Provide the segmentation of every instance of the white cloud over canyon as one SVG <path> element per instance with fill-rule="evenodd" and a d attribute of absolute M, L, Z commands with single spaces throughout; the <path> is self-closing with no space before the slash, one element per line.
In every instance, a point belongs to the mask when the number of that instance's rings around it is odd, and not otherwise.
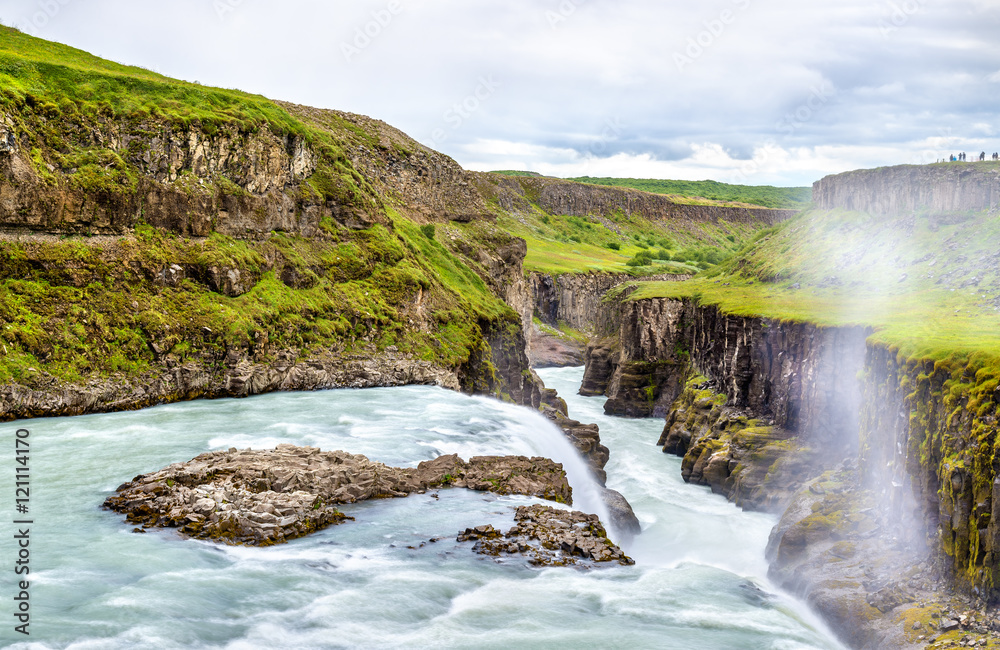
<path fill-rule="evenodd" d="M 333 2 L 314 0 L 176 0 L 166 3 L 113 0 L 0 0 L 0 19 L 34 35 L 62 42 L 114 60 L 144 66 L 171 76 L 250 91 L 295 102 L 362 113 L 385 120 L 473 169 L 527 169 L 558 176 L 623 176 L 718 180 L 754 184 L 805 185 L 827 174 L 863 167 L 932 161 L 956 152 L 1000 151 L 998 112 L 1000 108 L 1000 4 L 991 0 L 717 0 L 698 3 L 669 0 L 348 0 Z"/>

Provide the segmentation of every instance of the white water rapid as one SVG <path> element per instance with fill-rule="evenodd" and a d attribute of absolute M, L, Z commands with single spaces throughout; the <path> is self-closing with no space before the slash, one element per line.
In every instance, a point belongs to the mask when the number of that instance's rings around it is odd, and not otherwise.
<path fill-rule="evenodd" d="M 343 507 L 355 520 L 275 548 L 240 548 L 182 539 L 168 529 L 135 534 L 122 516 L 99 507 L 121 482 L 204 452 L 231 447 L 271 448 L 282 442 L 360 453 L 391 465 L 406 466 L 440 455 L 524 454 L 550 456 L 564 464 L 574 487 L 575 508 L 603 514 L 594 484 L 579 457 L 551 424 L 528 409 L 426 387 L 274 394 L 241 400 L 196 401 L 116 414 L 31 420 L 0 424 L 7 449 L 8 488 L 0 502 L 0 557 L 5 565 L 0 586 L 0 647 L 102 649 L 547 648 L 803 649 L 840 647 L 799 602 L 777 593 L 766 580 L 763 550 L 773 517 L 743 513 L 706 489 L 682 484 L 677 459 L 662 456 L 654 445 L 663 421 L 608 419 L 600 412 L 601 400 L 575 397 L 580 369 L 543 370 L 545 381 L 569 401 L 572 418 L 600 423 L 603 442 L 612 449 L 608 483 L 629 498 L 645 529 L 626 550 L 638 563 L 633 567 L 532 569 L 522 562 L 498 563 L 453 540 L 466 527 L 490 523 L 504 530 L 513 523 L 512 506 L 537 500 L 501 497 L 459 489 L 440 490 L 440 500 L 422 494 Z M 15 559 L 13 474 L 14 434 L 19 427 L 30 431 L 30 637 L 14 632 Z"/>

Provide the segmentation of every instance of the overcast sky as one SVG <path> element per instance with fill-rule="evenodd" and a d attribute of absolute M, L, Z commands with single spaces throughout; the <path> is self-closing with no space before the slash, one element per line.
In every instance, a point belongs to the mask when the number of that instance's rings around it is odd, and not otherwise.
<path fill-rule="evenodd" d="M 0 19 L 34 35 L 65 43 L 116 61 L 143 66 L 171 76 L 321 107 L 345 110 L 380 118 L 474 170 L 525 169 L 562 177 L 585 175 L 716 180 L 751 184 L 806 185 L 829 173 L 890 164 L 932 162 L 953 152 L 1000 151 L 1000 0 L 376 0 L 169 0 L 0 0 Z"/>

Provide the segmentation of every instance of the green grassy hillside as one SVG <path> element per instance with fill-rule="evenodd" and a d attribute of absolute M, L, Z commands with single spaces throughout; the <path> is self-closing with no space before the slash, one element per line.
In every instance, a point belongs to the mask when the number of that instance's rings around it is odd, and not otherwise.
<path fill-rule="evenodd" d="M 552 216 L 539 210 L 528 214 L 504 215 L 499 219 L 505 230 L 524 239 L 529 246 L 524 268 L 530 271 L 556 274 L 595 271 L 632 274 L 638 276 L 654 274 L 694 274 L 731 255 L 757 229 L 743 224 L 721 222 L 682 226 L 647 219 L 640 215 L 628 216 L 618 212 L 606 217 Z"/>
<path fill-rule="evenodd" d="M 694 199 L 706 199 L 710 201 L 730 204 L 751 205 L 771 208 L 800 210 L 806 208 L 812 199 L 811 187 L 786 187 L 731 185 L 710 180 L 698 181 L 616 178 L 577 177 L 568 180 L 597 185 L 627 187 L 653 193 L 671 195 L 681 198 Z"/>
<path fill-rule="evenodd" d="M 733 258 L 685 283 L 651 283 L 635 293 L 634 299 L 653 297 L 688 297 L 738 315 L 756 316 L 829 325 L 862 325 L 874 328 L 873 340 L 897 349 L 903 356 L 960 365 L 970 361 L 1000 374 L 1000 219 L 988 212 L 949 214 L 919 213 L 913 216 L 890 218 L 839 210 L 807 212 L 783 224 L 761 232 Z"/>
<path fill-rule="evenodd" d="M 141 68 L 122 65 L 0 25 L 0 128 L 16 134 L 17 151 L 0 153 L 0 190 L 5 198 L 0 241 L 0 382 L 50 388 L 53 380 L 77 382 L 103 377 L 128 378 L 190 362 L 220 369 L 241 359 L 268 364 L 278 357 L 303 360 L 319 352 L 366 357 L 387 349 L 453 370 L 488 356 L 488 332 L 516 330 L 520 317 L 497 296 L 516 268 L 517 236 L 529 243 L 525 269 L 557 273 L 602 270 L 634 273 L 692 273 L 726 257 L 753 233 L 754 227 L 723 222 L 664 223 L 616 210 L 583 218 L 546 213 L 523 187 L 505 187 L 513 207 L 501 208 L 499 182 L 534 180 L 489 175 L 474 177 L 385 124 L 359 116 L 280 103 L 260 96 L 172 79 Z M 306 149 L 301 177 L 273 161 L 294 151 Z M 253 185 L 267 174 L 268 191 Z M 455 182 L 431 181 L 440 172 Z"/>
<path fill-rule="evenodd" d="M 302 120 L 282 105 L 259 96 L 171 79 L 144 69 L 121 65 L 0 26 L 0 113 L 13 125 L 20 151 L 12 162 L 33 167 L 27 172 L 6 162 L 6 191 L 28 203 L 91 205 L 96 215 L 111 214 L 118 223 L 135 223 L 114 235 L 90 236 L 88 225 L 80 234 L 35 232 L 19 226 L 0 236 L 0 382 L 45 387 L 53 380 L 76 382 L 104 377 L 136 377 L 154 368 L 196 362 L 218 368 L 234 355 L 265 363 L 288 353 L 300 361 L 321 350 L 343 355 L 370 354 L 387 348 L 454 369 L 483 353 L 487 329 L 515 328 L 520 319 L 488 285 L 478 259 L 469 259 L 441 243 L 459 241 L 468 249 L 498 250 L 512 243 L 510 235 L 475 224 L 454 228 L 450 239 L 412 219 L 401 201 L 352 164 L 344 152 L 347 147 L 364 148 L 378 165 L 379 156 L 406 158 L 414 144 L 403 137 L 359 126 L 330 111 L 319 120 Z M 176 181 L 156 181 L 143 173 L 143 158 L 156 138 L 198 136 L 203 142 L 235 134 L 247 141 L 265 133 L 303 139 L 315 154 L 315 171 L 299 185 L 283 190 L 297 210 L 339 215 L 348 207 L 369 213 L 368 227 L 346 226 L 327 215 L 313 236 L 277 231 L 240 239 L 214 232 L 208 237 L 193 237 L 146 224 L 145 193 L 155 189 L 185 211 L 227 197 L 236 202 L 249 200 L 249 192 L 218 171 L 200 177 L 181 159 Z"/>
<path fill-rule="evenodd" d="M 175 80 L 143 68 L 123 65 L 99 58 L 78 49 L 32 37 L 12 28 L 0 26 L 0 83 L 4 105 L 15 106 L 23 102 L 40 105 L 55 118 L 65 112 L 97 119 L 101 116 L 158 117 L 185 123 L 197 120 L 204 124 L 237 122 L 246 125 L 268 125 L 294 132 L 305 132 L 303 126 L 273 103 L 262 96 Z"/>

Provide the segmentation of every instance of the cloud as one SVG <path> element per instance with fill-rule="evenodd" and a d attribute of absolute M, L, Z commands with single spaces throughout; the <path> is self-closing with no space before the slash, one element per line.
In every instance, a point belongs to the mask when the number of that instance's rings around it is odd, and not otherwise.
<path fill-rule="evenodd" d="M 1000 50 L 992 46 L 1000 19 L 1000 4 L 994 0 L 817 0 L 806 5 L 790 0 L 715 0 L 699 4 L 670 0 L 476 0 L 355 0 L 349 3 L 295 0 L 279 4 L 239 0 L 181 0 L 159 4 L 106 0 L 58 0 L 61 10 L 39 27 L 30 19 L 42 4 L 0 0 L 0 16 L 37 35 L 182 78 L 255 92 L 291 101 L 373 115 L 470 166 L 527 166 L 545 173 L 591 169 L 647 177 L 732 179 L 742 173 L 745 182 L 807 184 L 826 173 L 930 158 L 929 145 L 941 143 L 940 158 L 955 150 L 999 149 L 990 139 L 998 130 L 995 108 L 1000 99 Z M 454 109 L 475 94 L 484 77 L 497 79 L 499 86 L 458 121 Z M 226 2 L 231 9 L 220 16 L 216 4 Z M 679 68 L 676 54 L 692 59 Z"/>

